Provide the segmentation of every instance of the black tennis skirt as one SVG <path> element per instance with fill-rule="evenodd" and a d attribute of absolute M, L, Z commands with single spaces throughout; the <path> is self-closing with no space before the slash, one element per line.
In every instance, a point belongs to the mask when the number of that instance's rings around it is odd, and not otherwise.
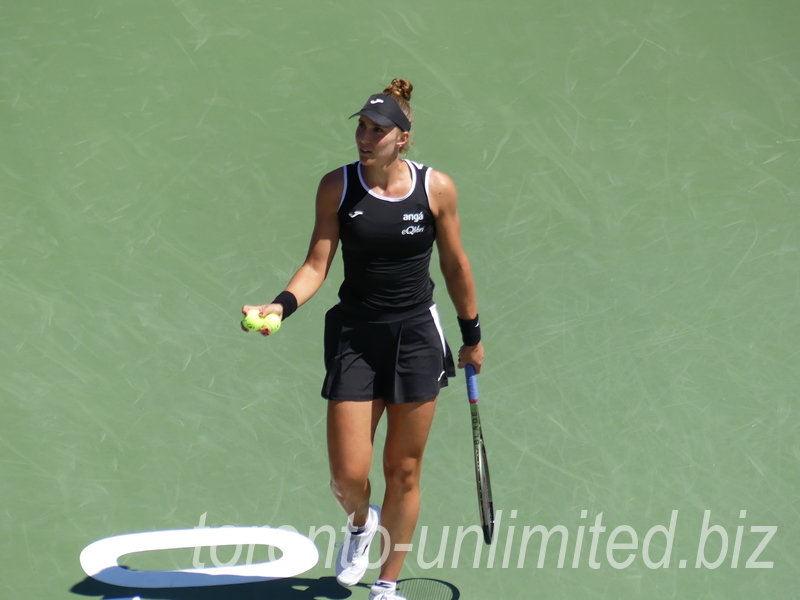
<path fill-rule="evenodd" d="M 420 314 L 396 321 L 386 322 L 365 321 L 343 313 L 337 304 L 326 313 L 324 339 L 325 365 L 327 371 L 322 390 L 322 397 L 331 400 L 349 400 L 362 401 L 382 399 L 391 404 L 421 402 L 438 396 L 440 389 L 448 385 L 448 377 L 455 377 L 455 366 L 451 351 L 445 339 L 435 304 Z"/>

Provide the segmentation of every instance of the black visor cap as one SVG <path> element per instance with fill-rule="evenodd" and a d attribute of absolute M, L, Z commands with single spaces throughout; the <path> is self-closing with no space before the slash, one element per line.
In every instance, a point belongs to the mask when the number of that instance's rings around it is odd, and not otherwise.
<path fill-rule="evenodd" d="M 401 109 L 395 100 L 389 96 L 382 94 L 373 94 L 360 111 L 352 115 L 350 118 L 360 115 L 365 116 L 381 127 L 391 127 L 395 126 L 399 127 L 402 131 L 407 132 L 411 130 L 411 123 Z"/>

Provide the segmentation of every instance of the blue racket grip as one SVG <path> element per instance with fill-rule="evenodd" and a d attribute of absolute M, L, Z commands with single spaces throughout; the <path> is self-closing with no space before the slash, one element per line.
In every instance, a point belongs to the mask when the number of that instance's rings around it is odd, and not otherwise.
<path fill-rule="evenodd" d="M 473 365 L 467 364 L 465 367 L 465 371 L 467 383 L 467 390 L 469 401 L 472 403 L 477 403 L 479 397 L 478 390 L 476 373 Z"/>

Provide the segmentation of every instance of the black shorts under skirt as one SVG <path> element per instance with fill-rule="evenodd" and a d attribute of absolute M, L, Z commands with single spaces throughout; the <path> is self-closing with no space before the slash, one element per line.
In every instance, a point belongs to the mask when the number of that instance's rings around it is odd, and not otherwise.
<path fill-rule="evenodd" d="M 328 400 L 351 400 L 362 401 L 382 399 L 391 404 L 421 402 L 438 396 L 440 389 L 448 385 L 448 377 L 455 377 L 455 367 L 452 355 L 443 333 L 435 305 L 420 314 L 396 321 L 386 322 L 365 321 L 344 314 L 337 304 L 326 313 L 324 340 L 326 374 L 321 395 Z"/>

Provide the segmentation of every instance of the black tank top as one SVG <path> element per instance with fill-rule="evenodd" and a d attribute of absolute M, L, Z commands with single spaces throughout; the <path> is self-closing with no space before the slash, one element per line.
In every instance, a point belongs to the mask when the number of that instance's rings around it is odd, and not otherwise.
<path fill-rule="evenodd" d="M 344 166 L 344 188 L 338 212 L 344 269 L 344 280 L 339 290 L 340 306 L 345 313 L 370 320 L 385 321 L 411 316 L 428 309 L 432 304 L 434 286 L 429 269 L 435 235 L 434 218 L 430 208 L 427 190 L 431 168 L 411 161 L 405 161 L 410 170 L 412 182 L 410 191 L 404 198 L 386 198 L 369 191 L 361 176 L 361 166 L 359 162 Z"/>

